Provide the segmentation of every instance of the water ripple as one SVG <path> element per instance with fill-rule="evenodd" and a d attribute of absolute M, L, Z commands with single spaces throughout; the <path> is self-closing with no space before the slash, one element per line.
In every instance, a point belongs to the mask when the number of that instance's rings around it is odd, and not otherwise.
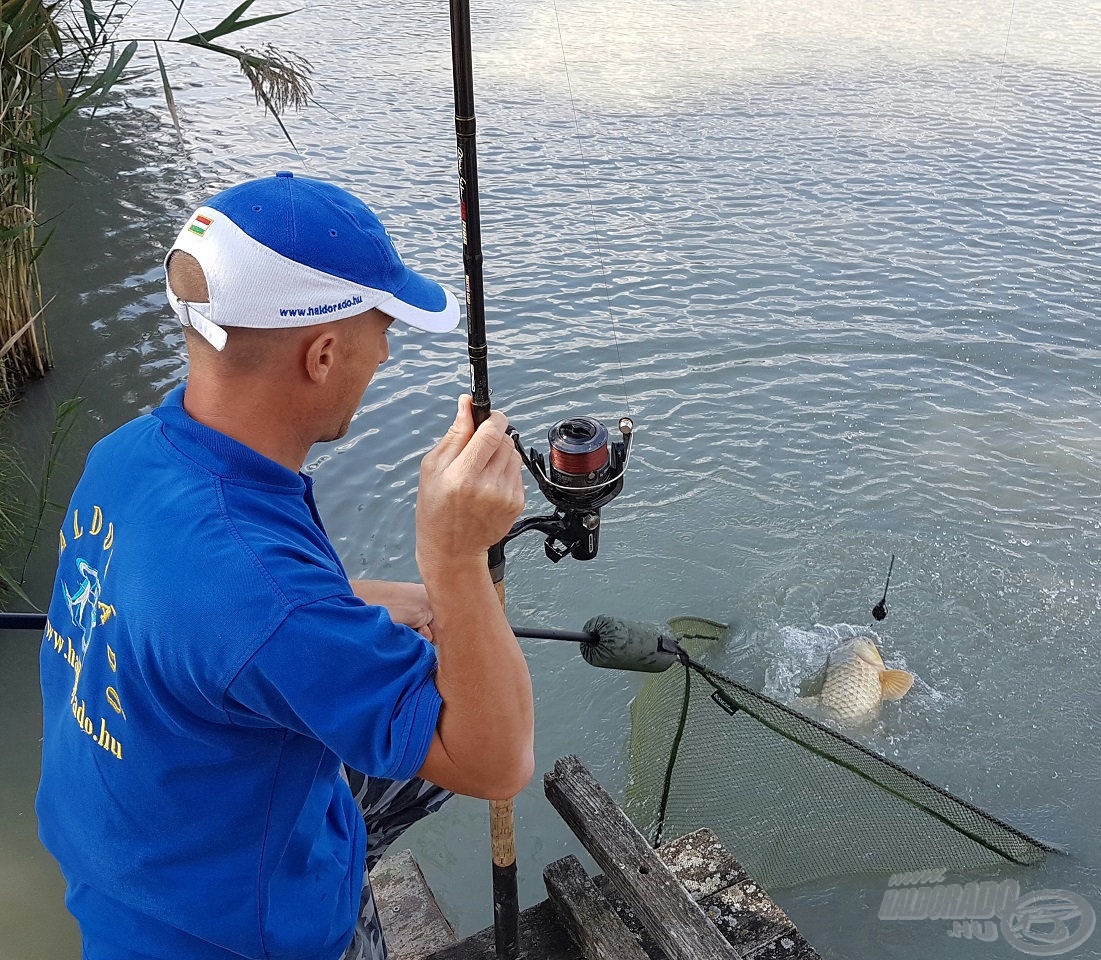
<path fill-rule="evenodd" d="M 1101 89 L 1097 19 L 1048 1 L 1016 12 L 1009 36 L 1004 8 L 974 1 L 909 12 L 874 4 L 702 4 L 558 2 L 574 93 L 570 100 L 549 8 L 492 2 L 476 24 L 488 327 L 493 395 L 529 444 L 545 448 L 547 427 L 563 416 L 590 412 L 612 422 L 629 407 L 638 422 L 637 449 L 623 497 L 605 510 L 601 555 L 589 565 L 547 567 L 531 535 L 510 547 L 510 604 L 522 620 L 572 628 L 600 610 L 654 622 L 688 612 L 733 622 L 727 667 L 759 685 L 800 664 L 814 624 L 854 625 L 867 621 L 891 553 L 897 554 L 889 620 L 876 628 L 887 651 L 924 681 L 879 740 L 904 763 L 1072 845 L 1081 856 L 1055 886 L 1095 890 L 1101 852 L 1088 837 L 1098 815 L 1096 718 L 1086 715 L 1098 664 L 1101 443 L 1096 317 L 1101 314 L 1101 219 L 1098 215 Z M 439 5 L 359 3 L 311 5 L 298 50 L 317 64 L 319 108 L 288 118 L 294 150 L 260 113 L 240 110 L 244 81 L 192 50 L 169 52 L 187 143 L 181 151 L 152 84 L 122 89 L 99 123 L 74 128 L 72 150 L 88 158 L 76 181 L 47 184 L 60 229 L 43 256 L 60 377 L 87 394 L 87 441 L 150 405 L 187 374 L 181 335 L 165 306 L 158 262 L 184 213 L 219 186 L 282 167 L 352 185 L 382 211 L 406 259 L 461 291 L 449 58 Z M 412 542 L 418 460 L 447 427 L 467 378 L 462 334 L 432 340 L 403 332 L 342 441 L 314 450 L 309 462 L 328 529 L 353 575 L 415 577 Z M 540 708 L 540 759 L 579 748 L 597 769 L 621 777 L 630 678 L 595 674 L 542 646 L 530 650 Z M 855 900 L 815 912 L 813 891 L 798 903 L 825 950 L 849 942 L 837 925 L 869 924 Z M 486 925 L 483 897 L 439 876 L 432 881 L 462 931 Z M 431 873 L 436 854 L 470 859 L 470 850 L 442 825 L 417 850 Z M 546 814 L 522 804 L 546 853 L 565 844 Z M 539 853 L 527 852 L 523 897 L 538 898 Z M 935 943 L 890 944 L 893 957 L 932 956 L 945 938 Z"/>

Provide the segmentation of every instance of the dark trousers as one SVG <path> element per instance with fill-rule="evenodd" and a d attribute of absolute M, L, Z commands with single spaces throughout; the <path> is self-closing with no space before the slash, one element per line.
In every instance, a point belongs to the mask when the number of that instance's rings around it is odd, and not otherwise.
<path fill-rule="evenodd" d="M 346 767 L 345 773 L 353 794 L 364 818 L 368 834 L 366 864 L 359 914 L 353 939 L 342 960 L 387 960 L 388 953 L 385 938 L 375 904 L 368 873 L 384 855 L 389 846 L 412 824 L 439 809 L 453 793 L 418 778 L 404 781 L 370 778 Z"/>

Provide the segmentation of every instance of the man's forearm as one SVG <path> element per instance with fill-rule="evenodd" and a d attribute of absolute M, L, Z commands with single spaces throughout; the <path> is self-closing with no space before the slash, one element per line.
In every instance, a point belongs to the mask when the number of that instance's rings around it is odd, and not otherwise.
<path fill-rule="evenodd" d="M 534 715 L 531 683 L 526 661 L 508 624 L 483 557 L 438 562 L 419 560 L 433 613 L 433 631 L 439 659 L 437 687 L 444 701 L 425 775 L 430 779 L 460 793 L 502 800 L 517 794 L 531 777 L 533 766 Z"/>
<path fill-rule="evenodd" d="M 430 639 L 435 639 L 431 629 L 432 613 L 424 584 L 411 582 L 395 582 L 371 580 L 351 580 L 351 586 L 354 594 L 368 604 L 386 608 L 392 620 L 411 627 Z"/>

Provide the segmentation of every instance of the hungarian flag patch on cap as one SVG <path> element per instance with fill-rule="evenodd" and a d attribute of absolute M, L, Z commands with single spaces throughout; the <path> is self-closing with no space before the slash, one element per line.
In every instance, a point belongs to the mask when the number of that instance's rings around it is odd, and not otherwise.
<path fill-rule="evenodd" d="M 212 223 L 212 219 L 206 216 L 197 214 L 190 223 L 188 229 L 199 236 L 203 236 L 208 228 Z"/>

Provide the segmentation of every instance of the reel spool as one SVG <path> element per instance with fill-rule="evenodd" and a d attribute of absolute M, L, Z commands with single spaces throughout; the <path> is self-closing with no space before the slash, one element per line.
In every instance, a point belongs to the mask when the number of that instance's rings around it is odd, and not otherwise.
<path fill-rule="evenodd" d="M 550 449 L 550 480 L 561 486 L 583 490 L 595 483 L 606 481 L 609 472 L 610 456 L 608 447 L 609 433 L 603 424 L 590 417 L 577 417 L 560 421 L 551 428 L 548 434 Z"/>
<path fill-rule="evenodd" d="M 593 417 L 581 416 L 560 420 L 548 431 L 549 465 L 534 447 L 525 453 L 518 435 L 513 433 L 514 443 L 544 496 L 556 508 L 553 516 L 524 519 L 516 522 L 505 541 L 533 528 L 547 534 L 544 550 L 554 563 L 568 555 L 580 560 L 588 560 L 596 556 L 599 544 L 600 509 L 621 493 L 633 434 L 633 421 L 628 417 L 621 418 L 618 425 L 623 440 L 611 441 L 608 429 Z"/>

